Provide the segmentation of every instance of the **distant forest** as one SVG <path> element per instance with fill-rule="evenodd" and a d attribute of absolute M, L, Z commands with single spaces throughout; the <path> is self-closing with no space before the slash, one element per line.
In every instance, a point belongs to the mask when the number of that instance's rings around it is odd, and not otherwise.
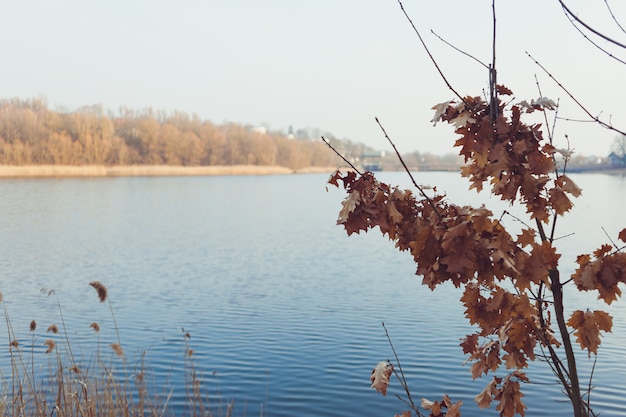
<path fill-rule="evenodd" d="M 181 112 L 167 112 L 148 109 L 140 111 L 124 108 L 115 113 L 105 110 L 99 105 L 83 107 L 73 112 L 54 111 L 49 109 L 44 100 L 36 99 L 10 99 L 0 101 L 0 165 L 168 165 L 191 166 L 236 165 L 277 165 L 297 169 L 313 166 L 340 166 L 342 161 L 318 138 L 307 137 L 298 131 L 299 135 L 269 131 L 232 123 L 219 125 Z M 344 155 L 359 155 L 367 148 L 363 145 L 336 139 L 329 135 L 325 135 Z"/>

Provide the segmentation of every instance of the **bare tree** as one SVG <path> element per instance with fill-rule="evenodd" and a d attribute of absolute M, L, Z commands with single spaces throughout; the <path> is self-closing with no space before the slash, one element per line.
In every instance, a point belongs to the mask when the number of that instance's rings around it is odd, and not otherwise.
<path fill-rule="evenodd" d="M 615 137 L 614 141 L 611 147 L 611 149 L 615 156 L 621 160 L 621 164 L 622 166 L 626 165 L 626 135 L 620 135 Z"/>

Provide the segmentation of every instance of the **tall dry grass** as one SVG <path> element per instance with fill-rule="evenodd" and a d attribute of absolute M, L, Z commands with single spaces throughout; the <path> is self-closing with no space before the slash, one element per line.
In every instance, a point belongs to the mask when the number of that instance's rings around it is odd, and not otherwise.
<path fill-rule="evenodd" d="M 16 335 L 2 292 L 0 297 L 6 325 L 10 363 L 10 371 L 0 368 L 0 416 L 49 417 L 163 417 L 167 416 L 212 417 L 230 417 L 233 409 L 233 402 L 211 400 L 208 390 L 192 359 L 193 351 L 189 343 L 190 334 L 182 330 L 181 343 L 184 348 L 182 370 L 185 387 L 170 387 L 169 391 L 148 382 L 150 378 L 145 361 L 145 352 L 137 364 L 131 365 L 126 358 L 107 288 L 101 283 L 96 281 L 89 284 L 94 288 L 101 303 L 107 302 L 114 324 L 117 341 L 110 344 L 102 344 L 100 338 L 100 325 L 96 322 L 91 323 L 96 348 L 91 358 L 79 361 L 74 354 L 60 301 L 55 291 L 49 291 L 47 296 L 54 296 L 59 310 L 60 324 L 49 324 L 46 330 L 47 337 L 42 343 L 36 335 L 38 323 L 31 321 L 27 335 Z M 186 394 L 185 405 L 175 409 L 170 402 L 174 389 L 184 389 Z M 115 357 L 116 361 L 103 359 Z"/>

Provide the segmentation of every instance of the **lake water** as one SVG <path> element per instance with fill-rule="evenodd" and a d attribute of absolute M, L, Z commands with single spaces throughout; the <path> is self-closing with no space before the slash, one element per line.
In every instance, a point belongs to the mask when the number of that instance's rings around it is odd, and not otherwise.
<path fill-rule="evenodd" d="M 117 341 L 108 304 L 100 304 L 88 283 L 97 279 L 107 286 L 128 362 L 137 364 L 144 354 L 151 381 L 165 394 L 173 388 L 170 405 L 184 414 L 183 331 L 191 333 L 189 341 L 208 393 L 235 402 L 234 416 L 394 416 L 407 408 L 393 396 L 401 390 L 393 378 L 387 398 L 370 389 L 369 374 L 377 362 L 394 358 L 380 322 L 386 323 L 415 397 L 437 400 L 444 393 L 464 402 L 463 416 L 496 416 L 495 410 L 480 411 L 472 400 L 488 381 L 472 380 L 458 341 L 470 332 L 454 287 L 444 287 L 431 293 L 414 274 L 414 265 L 408 253 L 400 253 L 377 232 L 349 237 L 335 224 L 343 192 L 326 186 L 327 174 L 252 177 L 148 177 L 72 179 L 24 179 L 0 180 L 0 287 L 14 330 L 24 345 L 30 345 L 29 322 L 37 320 L 36 344 L 43 353 L 46 326 L 61 323 L 56 299 L 41 289 L 55 289 L 77 357 L 91 359 L 94 334 L 88 327 L 92 321 L 100 323 L 102 344 Z M 571 214 L 558 224 L 563 276 L 572 273 L 577 253 L 590 252 L 606 240 L 602 227 L 614 238 L 625 225 L 626 178 L 599 174 L 572 175 L 584 193 Z M 626 415 L 625 377 L 626 310 L 623 299 L 607 309 L 614 317 L 614 332 L 604 338 L 593 381 L 595 409 L 605 416 Z M 529 372 L 533 383 L 524 387 L 528 416 L 572 415 L 545 363 L 534 363 Z M 467 191 L 467 185 L 456 173 L 418 173 L 419 183 L 435 185 L 455 202 L 472 203 L 483 201 L 498 214 L 505 207 L 497 199 Z M 569 308 L 595 307 L 594 294 L 574 295 Z M 409 185 L 403 173 L 381 173 L 382 180 Z M 4 376 L 11 374 L 7 348 L 0 355 L 0 368 Z M 579 357 L 586 376 L 591 363 L 582 351 Z M 0 331 L 0 346 L 7 346 L 7 331 Z M 513 219 L 504 217 L 505 224 L 516 227 Z"/>

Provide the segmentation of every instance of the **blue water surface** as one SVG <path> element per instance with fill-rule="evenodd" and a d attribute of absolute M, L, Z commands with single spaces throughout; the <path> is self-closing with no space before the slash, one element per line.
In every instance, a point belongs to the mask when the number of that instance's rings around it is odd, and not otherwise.
<path fill-rule="evenodd" d="M 463 400 L 463 416 L 497 416 L 495 409 L 479 410 L 472 398 L 488 383 L 487 377 L 473 382 L 458 342 L 472 330 L 464 319 L 458 290 L 446 285 L 434 292 L 421 285 L 409 254 L 399 252 L 377 232 L 349 237 L 335 224 L 343 194 L 326 183 L 327 175 L 308 175 L 217 177 L 156 177 L 0 180 L 0 289 L 12 328 L 23 347 L 32 345 L 31 320 L 37 320 L 35 354 L 43 355 L 43 340 L 54 336 L 44 332 L 50 323 L 61 324 L 61 313 L 76 356 L 85 361 L 93 360 L 95 344 L 112 364 L 121 364 L 107 346 L 118 341 L 115 322 L 124 348 L 127 373 L 132 373 L 143 362 L 151 383 L 177 415 L 185 414 L 185 335 L 208 397 L 218 409 L 233 400 L 235 416 L 393 416 L 408 408 L 394 397 L 403 391 L 394 379 L 385 398 L 370 388 L 369 374 L 378 361 L 395 360 L 381 323 L 385 322 L 416 400 L 425 397 L 436 401 L 446 392 L 454 401 Z M 572 176 L 584 191 L 573 212 L 558 223 L 558 247 L 562 254 L 562 274 L 574 272 L 576 254 L 591 251 L 608 240 L 603 229 L 614 238 L 626 224 L 621 208 L 626 202 L 626 179 L 597 173 Z M 603 416 L 623 416 L 626 412 L 626 398 L 622 393 L 626 376 L 626 313 L 622 299 L 607 309 L 614 317 L 614 331 L 604 339 L 594 372 L 592 401 Z M 540 417 L 572 414 L 546 364 L 537 361 L 529 371 L 532 383 L 524 387 L 527 415 Z M 418 173 L 418 181 L 445 191 L 453 202 L 487 204 L 498 216 L 507 207 L 494 197 L 467 191 L 467 184 L 455 173 Z M 571 294 L 568 310 L 597 306 L 594 294 Z M 88 284 L 97 279 L 107 286 L 115 323 L 108 303 L 99 303 L 95 291 Z M 410 186 L 404 173 L 381 173 L 383 180 Z M 7 347 L 0 352 L 0 368 L 4 377 L 11 374 Z M 588 378 L 594 360 L 579 352 L 583 377 Z M 0 332 L 0 346 L 8 346 L 7 332 Z M 520 226 L 507 215 L 502 220 L 512 228 Z M 102 327 L 98 335 L 88 326 L 94 321 Z"/>

